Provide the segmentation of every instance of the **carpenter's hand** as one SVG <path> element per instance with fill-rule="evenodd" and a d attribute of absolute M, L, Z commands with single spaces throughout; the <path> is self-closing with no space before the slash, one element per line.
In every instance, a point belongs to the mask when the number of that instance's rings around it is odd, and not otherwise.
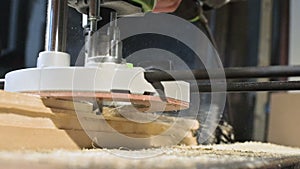
<path fill-rule="evenodd" d="M 182 0 L 157 0 L 156 6 L 154 7 L 153 12 L 167 12 L 165 13 L 173 12 L 177 9 L 180 4 Z"/>

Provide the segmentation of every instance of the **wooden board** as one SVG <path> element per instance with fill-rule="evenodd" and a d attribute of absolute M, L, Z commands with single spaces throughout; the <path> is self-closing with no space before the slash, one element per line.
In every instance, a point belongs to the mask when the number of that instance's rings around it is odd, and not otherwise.
<path fill-rule="evenodd" d="M 92 142 L 88 136 L 87 136 L 83 130 L 60 130 L 56 129 L 38 128 L 19 127 L 11 126 L 4 126 L 0 125 L 0 148 L 3 152 L 3 150 L 48 150 L 59 149 L 78 150 L 84 148 L 92 148 Z"/>
<path fill-rule="evenodd" d="M 104 135 L 107 137 L 116 138 L 111 134 L 117 132 L 131 138 L 151 138 L 149 145 L 153 146 L 166 145 L 173 145 L 175 138 L 182 138 L 180 144 L 192 145 L 196 145 L 197 141 L 194 135 L 195 131 L 199 128 L 199 123 L 194 120 L 164 116 L 160 116 L 154 121 L 147 123 L 140 123 L 129 120 L 117 113 L 119 110 L 115 108 L 104 108 L 102 115 L 96 115 L 93 111 L 93 105 L 86 102 L 73 102 L 65 100 L 59 100 L 51 98 L 42 98 L 38 96 L 0 91 L 0 127 L 2 132 L 0 132 L 1 139 L 0 149 L 28 148 L 30 149 L 35 147 L 39 149 L 43 147 L 46 148 L 64 148 L 68 149 L 87 148 L 93 147 L 92 141 L 87 136 L 84 131 Z M 157 117 L 153 114 L 149 114 L 133 112 L 134 109 L 127 107 L 121 110 L 128 116 L 143 119 Z M 58 141 L 48 141 L 58 137 Z M 161 135 L 161 137 L 151 139 L 157 135 Z M 14 141 L 13 145 L 6 144 Z M 47 137 L 42 137 L 42 135 L 47 135 Z"/>
<path fill-rule="evenodd" d="M 271 98 L 269 118 L 268 135 L 268 141 L 273 143 L 285 145 L 289 146 L 293 146 L 300 147 L 300 134 L 299 130 L 300 112 L 300 106 L 299 102 L 300 98 L 300 93 L 272 93 Z"/>
<path fill-rule="evenodd" d="M 150 106 L 153 111 L 168 111 L 183 110 L 189 108 L 189 103 L 184 101 L 177 100 L 172 98 L 166 98 L 166 101 L 163 101 L 159 96 L 145 95 L 130 94 L 120 93 L 115 93 L 93 92 L 95 93 L 87 92 L 63 92 L 43 91 L 41 92 L 32 92 L 29 94 L 35 94 L 44 97 L 49 97 L 54 98 L 71 100 L 76 99 L 91 99 L 106 101 L 116 101 L 129 102 L 136 105 L 141 105 L 146 108 Z"/>

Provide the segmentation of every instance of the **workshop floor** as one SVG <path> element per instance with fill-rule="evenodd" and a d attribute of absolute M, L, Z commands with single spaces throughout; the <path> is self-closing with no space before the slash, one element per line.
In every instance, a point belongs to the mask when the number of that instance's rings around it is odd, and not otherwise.
<path fill-rule="evenodd" d="M 70 168 L 116 168 L 120 169 L 143 168 L 300 168 L 300 149 L 261 143 L 249 142 L 247 143 L 240 143 L 229 145 L 216 145 L 208 146 L 186 147 L 177 146 L 170 148 L 152 149 L 135 151 L 121 150 L 111 150 L 101 149 L 77 151 L 69 151 L 59 150 L 44 152 L 23 151 L 7 152 L 0 152 L 0 168 L 7 168 L 5 169 L 16 168 L 30 169 L 33 168 L 42 168 L 46 169 L 51 168 L 59 169 Z"/>

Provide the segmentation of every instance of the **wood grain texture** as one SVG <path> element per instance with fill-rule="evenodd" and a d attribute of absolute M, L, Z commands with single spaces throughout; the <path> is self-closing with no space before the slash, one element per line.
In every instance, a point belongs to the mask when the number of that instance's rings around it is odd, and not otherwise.
<path fill-rule="evenodd" d="M 93 92 L 77 92 L 59 91 L 61 92 L 53 91 L 45 91 L 41 92 L 31 92 L 31 94 L 34 94 L 39 95 L 43 97 L 48 97 L 53 98 L 70 100 L 79 99 L 92 99 L 106 101 L 115 101 L 128 102 L 137 105 L 141 105 L 145 107 L 146 107 L 146 111 L 151 105 L 151 109 L 155 112 L 156 111 L 168 111 L 183 110 L 189 108 L 189 103 L 184 101 L 178 100 L 171 98 L 166 98 L 166 101 L 163 101 L 159 96 L 145 95 L 132 94 L 118 93 Z"/>
<path fill-rule="evenodd" d="M 95 133 L 103 135 L 107 137 L 115 138 L 116 132 L 131 138 L 150 138 L 150 145 L 155 146 L 166 145 L 173 145 L 175 138 L 182 138 L 180 144 L 193 145 L 197 145 L 197 141 L 194 135 L 199 126 L 197 121 L 188 119 L 164 116 L 156 116 L 155 114 L 134 112 L 134 109 L 126 107 L 123 109 L 110 108 L 104 107 L 102 115 L 96 115 L 93 111 L 93 104 L 86 102 L 74 102 L 69 100 L 65 100 L 49 98 L 42 98 L 38 96 L 0 91 L 0 125 L 1 129 L 0 136 L 4 138 L 1 142 L 0 149 L 26 148 L 30 149 L 35 147 L 39 149 L 44 147 L 45 149 L 50 148 L 78 149 L 83 148 L 93 148 L 92 140 L 86 135 L 84 131 L 91 133 Z M 125 118 L 121 115 L 137 118 L 137 120 L 148 120 L 154 118 L 156 120 L 146 123 L 142 123 Z M 161 135 L 161 137 L 156 138 L 157 135 Z M 9 145 L 10 142 L 14 142 L 14 144 Z M 122 115 L 117 112 L 122 111 Z"/>

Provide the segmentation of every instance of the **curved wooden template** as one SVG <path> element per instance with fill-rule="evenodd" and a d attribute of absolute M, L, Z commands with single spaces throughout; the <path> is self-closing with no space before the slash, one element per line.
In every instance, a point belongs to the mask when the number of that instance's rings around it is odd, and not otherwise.
<path fill-rule="evenodd" d="M 110 101 L 129 102 L 135 105 L 142 105 L 146 107 L 150 107 L 151 105 L 151 110 L 162 111 L 172 111 L 188 109 L 189 107 L 189 103 L 184 101 L 178 100 L 171 98 L 166 98 L 166 101 L 163 101 L 159 96 L 143 95 L 133 94 L 119 93 L 97 92 L 86 92 L 54 91 L 43 91 L 39 92 L 25 92 L 27 93 L 34 94 L 38 95 L 42 97 L 49 97 L 54 98 L 71 100 L 78 99 L 78 100 L 83 99 L 81 100 L 88 99 L 95 99 L 103 101 Z"/>

